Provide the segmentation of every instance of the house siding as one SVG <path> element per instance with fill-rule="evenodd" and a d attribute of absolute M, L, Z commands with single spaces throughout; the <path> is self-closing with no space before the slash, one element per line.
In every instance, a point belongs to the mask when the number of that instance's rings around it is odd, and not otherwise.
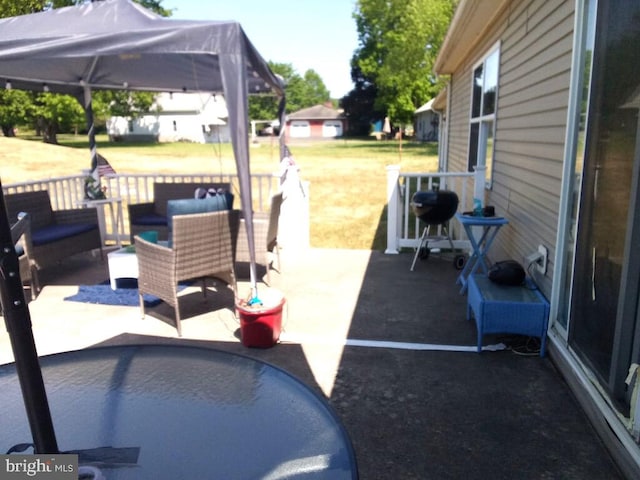
<path fill-rule="evenodd" d="M 414 118 L 415 132 L 415 139 L 419 141 L 437 141 L 438 135 L 438 116 L 432 109 L 416 113 Z"/>
<path fill-rule="evenodd" d="M 510 226 L 503 229 L 492 247 L 491 261 L 510 258 L 523 262 L 525 257 L 536 250 L 540 243 L 549 249 L 548 271 L 544 277 L 535 277 L 545 295 L 550 296 L 559 208 L 570 77 L 574 8 L 573 1 L 545 0 L 534 0 L 524 2 L 511 2 L 495 23 L 494 27 L 472 51 L 459 70 L 453 74 L 451 85 L 453 100 L 450 113 L 449 150 L 449 170 L 465 171 L 467 166 L 472 69 L 493 45 L 500 44 L 499 88 L 497 106 L 492 189 L 486 192 L 485 203 L 495 206 L 497 213 L 509 218 Z"/>

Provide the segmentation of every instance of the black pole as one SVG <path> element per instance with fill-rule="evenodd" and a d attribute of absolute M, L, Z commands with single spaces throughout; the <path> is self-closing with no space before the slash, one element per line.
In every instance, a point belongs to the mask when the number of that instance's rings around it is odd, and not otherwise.
<path fill-rule="evenodd" d="M 95 128 L 94 117 L 92 107 L 92 97 L 90 87 L 85 87 L 82 104 L 85 111 L 85 115 L 88 132 L 88 136 L 91 159 L 91 173 L 93 174 L 98 165 L 97 156 L 97 148 L 95 136 Z"/>
<path fill-rule="evenodd" d="M 10 338 L 26 411 L 32 434 L 35 453 L 42 454 L 52 454 L 59 453 L 43 379 L 33 336 L 31 321 L 19 272 L 19 261 L 12 238 L 10 225 L 0 180 L 0 296 L 6 328 Z"/>

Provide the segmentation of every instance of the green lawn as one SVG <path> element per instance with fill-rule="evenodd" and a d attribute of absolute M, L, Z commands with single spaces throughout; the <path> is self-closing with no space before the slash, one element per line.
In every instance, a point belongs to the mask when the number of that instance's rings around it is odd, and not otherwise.
<path fill-rule="evenodd" d="M 313 247 L 371 249 L 383 250 L 386 246 L 386 165 L 400 164 L 402 172 L 433 172 L 437 170 L 437 145 L 403 141 L 401 147 L 398 141 L 344 140 L 307 142 L 295 141 L 290 143 L 289 147 L 299 168 L 302 180 L 310 183 L 310 199 L 311 243 Z M 103 135 L 98 140 L 98 150 L 119 173 L 172 173 L 235 172 L 235 164 L 230 144 L 205 145 L 185 143 L 163 144 L 139 144 L 109 143 Z M 42 158 L 22 157 L 17 163 L 26 167 L 23 180 L 75 173 L 86 165 L 79 165 L 78 158 L 88 158 L 88 141 L 84 136 L 59 135 L 59 143 L 65 147 L 54 147 L 74 155 L 61 155 L 62 159 Z M 261 139 L 261 143 L 250 148 L 251 171 L 255 173 L 268 173 L 278 171 L 279 155 L 277 140 Z M 14 178 L 17 174 L 13 171 L 12 182 L 21 181 Z M 42 175 L 34 174 L 34 170 L 40 170 Z M 7 141 L 0 144 L 0 155 L 3 146 Z"/>

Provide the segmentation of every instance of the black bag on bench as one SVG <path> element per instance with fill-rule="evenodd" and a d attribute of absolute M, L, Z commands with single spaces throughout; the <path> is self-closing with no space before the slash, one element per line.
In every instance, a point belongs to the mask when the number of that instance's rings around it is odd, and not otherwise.
<path fill-rule="evenodd" d="M 514 260 L 504 260 L 506 261 L 495 262 L 490 268 L 488 272 L 488 278 L 497 284 L 511 286 L 519 286 L 523 284 L 526 276 L 523 266 Z"/>

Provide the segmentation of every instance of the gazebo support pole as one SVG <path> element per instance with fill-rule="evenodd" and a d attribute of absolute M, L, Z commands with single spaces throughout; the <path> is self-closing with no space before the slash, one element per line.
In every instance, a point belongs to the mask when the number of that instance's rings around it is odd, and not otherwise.
<path fill-rule="evenodd" d="M 84 88 L 84 93 L 83 104 L 88 132 L 88 138 L 91 157 L 91 174 L 98 175 L 96 170 L 98 165 L 97 154 L 97 149 L 95 135 L 95 129 L 93 112 L 92 107 L 92 95 L 90 87 L 85 85 Z M 95 179 L 99 182 L 99 177 Z"/>

